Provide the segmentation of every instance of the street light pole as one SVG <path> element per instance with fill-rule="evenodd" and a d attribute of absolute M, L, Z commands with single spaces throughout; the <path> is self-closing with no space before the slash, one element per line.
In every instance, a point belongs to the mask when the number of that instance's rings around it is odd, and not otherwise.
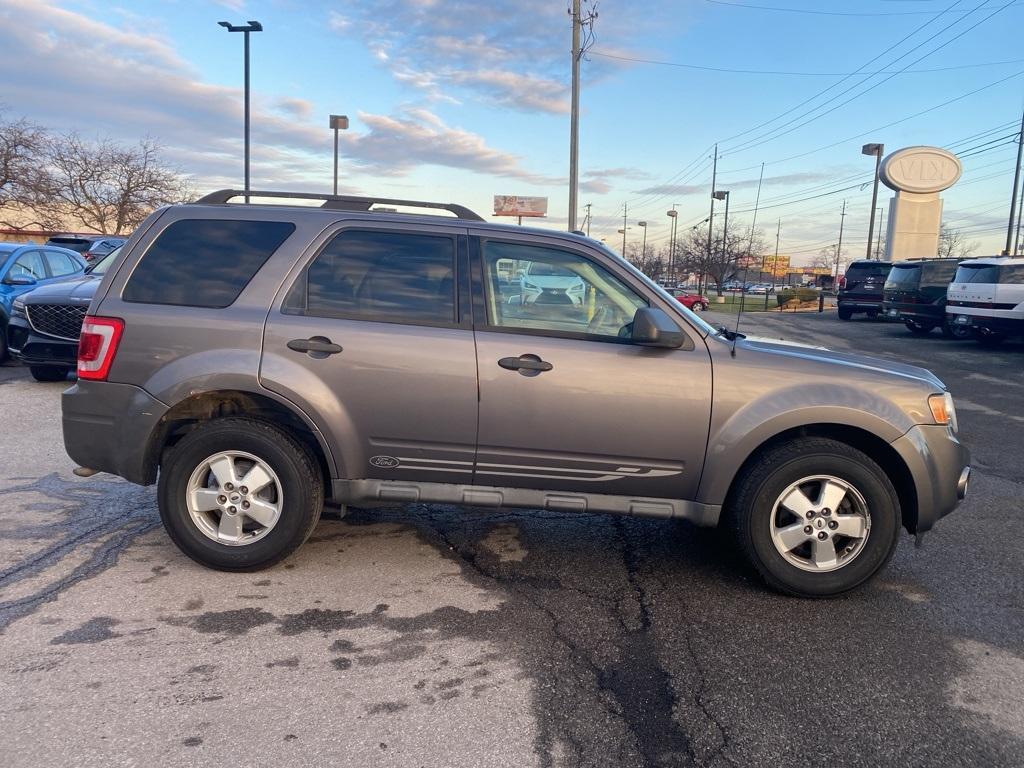
<path fill-rule="evenodd" d="M 881 242 L 882 232 L 884 228 L 885 217 L 885 213 L 883 208 L 879 206 L 878 210 L 880 218 L 877 234 L 876 245 L 875 250 L 876 258 L 880 260 L 881 246 Z"/>
<path fill-rule="evenodd" d="M 779 251 L 779 246 L 781 231 L 781 218 L 779 218 L 777 226 L 776 245 L 774 258 L 773 262 L 771 282 L 774 291 L 775 279 L 775 274 L 777 270 L 777 266 Z M 765 311 L 767 311 L 769 302 L 768 291 L 766 291 L 765 298 Z"/>
<path fill-rule="evenodd" d="M 333 176 L 333 194 L 338 195 L 338 160 L 339 138 L 339 131 L 348 129 L 349 125 L 349 120 L 347 116 L 343 115 L 332 115 L 329 116 L 329 125 L 334 134 L 334 153 Z"/>
<path fill-rule="evenodd" d="M 231 32 L 242 32 L 244 39 L 244 190 L 247 194 L 250 189 L 250 44 L 249 37 L 250 33 L 264 31 L 261 22 L 251 20 L 244 26 L 231 24 L 223 21 L 217 23 Z M 246 194 L 245 201 L 249 203 L 249 198 Z"/>
<path fill-rule="evenodd" d="M 728 246 L 727 242 L 728 226 L 729 200 L 730 194 L 728 190 L 714 191 L 712 198 L 725 201 L 725 210 L 723 227 L 722 250 L 722 259 L 721 263 L 723 268 L 722 276 L 724 279 L 724 268 L 728 262 Z M 741 292 L 741 303 L 742 301 L 742 290 Z"/>
<path fill-rule="evenodd" d="M 643 229 L 642 252 L 642 260 L 646 265 L 646 239 L 647 221 L 638 221 L 638 225 Z"/>
<path fill-rule="evenodd" d="M 678 215 L 676 208 L 677 204 L 673 204 L 672 209 L 666 212 L 670 220 L 670 248 L 668 270 L 670 281 L 675 270 L 675 261 Z"/>
<path fill-rule="evenodd" d="M 626 257 L 626 233 L 628 228 L 627 221 L 628 203 L 624 203 L 623 223 L 622 236 L 623 234 L 622 245 L 622 256 L 624 260 Z"/>
<path fill-rule="evenodd" d="M 862 150 L 862 154 L 867 155 L 874 155 L 876 159 L 873 187 L 871 210 L 869 222 L 869 230 L 867 240 L 867 246 L 866 257 L 869 261 L 872 256 L 872 242 L 878 191 L 879 186 L 880 166 L 882 155 L 884 151 L 884 144 L 879 143 L 864 144 Z M 877 251 L 875 255 L 876 261 L 879 257 Z"/>

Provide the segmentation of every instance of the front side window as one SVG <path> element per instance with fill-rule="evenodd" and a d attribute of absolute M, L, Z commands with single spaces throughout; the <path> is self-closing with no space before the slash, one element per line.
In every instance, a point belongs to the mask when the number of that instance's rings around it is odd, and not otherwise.
<path fill-rule="evenodd" d="M 46 251 L 46 258 L 49 264 L 51 275 L 55 277 L 63 276 L 73 274 L 79 271 L 79 265 L 70 257 L 66 254 L 53 251 Z"/>
<path fill-rule="evenodd" d="M 455 240 L 453 236 L 364 230 L 346 230 L 334 237 L 307 267 L 288 293 L 281 311 L 291 314 L 413 324 L 442 325 L 455 323 Z"/>
<path fill-rule="evenodd" d="M 198 219 L 183 219 L 170 224 L 154 241 L 135 268 L 123 292 L 123 300 L 130 302 L 213 308 L 223 308 L 231 305 L 262 266 L 296 228 L 289 222 Z"/>
<path fill-rule="evenodd" d="M 646 301 L 607 270 L 583 256 L 569 251 L 507 242 L 484 241 L 483 248 L 488 321 L 491 326 L 624 339 L 629 336 L 633 317 L 637 309 L 649 305 Z"/>
<path fill-rule="evenodd" d="M 31 278 L 37 280 L 42 280 L 46 278 L 46 273 L 41 251 L 35 250 L 24 253 L 19 256 L 9 271 L 8 278 L 15 278 L 20 277 Z"/>

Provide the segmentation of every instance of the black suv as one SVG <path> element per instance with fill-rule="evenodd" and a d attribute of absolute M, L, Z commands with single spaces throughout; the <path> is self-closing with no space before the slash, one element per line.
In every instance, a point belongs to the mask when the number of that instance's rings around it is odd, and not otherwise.
<path fill-rule="evenodd" d="M 838 315 L 841 320 L 849 320 L 855 312 L 864 312 L 871 318 L 877 317 L 882 310 L 883 288 L 893 263 L 870 260 L 860 260 L 853 262 L 848 266 L 844 276 L 841 280 L 837 297 Z"/>
<path fill-rule="evenodd" d="M 925 335 L 938 326 L 946 338 L 969 338 L 971 334 L 969 327 L 952 325 L 946 321 L 947 288 L 956 271 L 960 259 L 937 258 L 912 260 L 894 263 L 884 286 L 883 297 L 883 310 L 887 318 L 903 320 L 907 328 L 916 335 Z"/>

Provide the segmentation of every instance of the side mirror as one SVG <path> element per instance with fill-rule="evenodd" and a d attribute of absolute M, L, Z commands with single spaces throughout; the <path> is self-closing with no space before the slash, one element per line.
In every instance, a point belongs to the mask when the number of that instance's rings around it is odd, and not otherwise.
<path fill-rule="evenodd" d="M 37 280 L 33 277 L 21 275 L 17 276 L 9 276 L 3 281 L 9 285 L 20 286 L 29 286 L 37 284 Z"/>
<path fill-rule="evenodd" d="M 633 344 L 655 347 L 670 348 L 678 348 L 682 346 L 686 337 L 684 333 L 668 315 L 662 309 L 647 307 L 637 309 L 633 320 L 631 338 Z"/>

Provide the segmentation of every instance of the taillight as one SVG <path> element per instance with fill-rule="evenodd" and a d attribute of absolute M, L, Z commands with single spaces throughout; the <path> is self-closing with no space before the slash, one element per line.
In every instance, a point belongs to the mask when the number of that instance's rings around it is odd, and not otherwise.
<path fill-rule="evenodd" d="M 77 371 L 80 379 L 105 381 L 116 353 L 117 347 L 124 329 L 124 320 L 114 318 L 87 316 L 83 324 L 79 344 Z"/>
<path fill-rule="evenodd" d="M 839 287 L 840 289 L 844 289 L 846 288 L 846 284 L 847 282 L 845 276 L 844 276 L 839 279 Z"/>

